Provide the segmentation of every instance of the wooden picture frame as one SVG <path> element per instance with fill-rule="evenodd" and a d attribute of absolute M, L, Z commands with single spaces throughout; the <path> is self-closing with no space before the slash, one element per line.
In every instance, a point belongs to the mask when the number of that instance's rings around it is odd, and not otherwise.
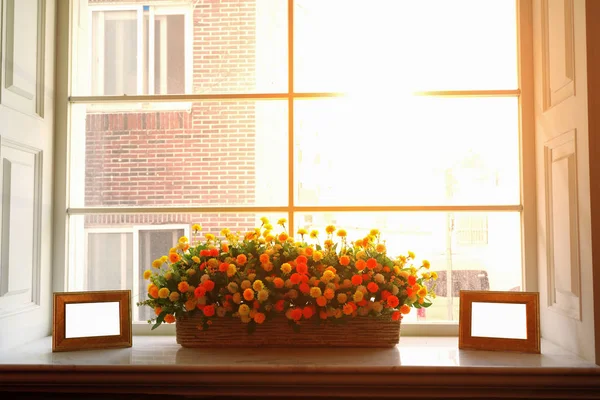
<path fill-rule="evenodd" d="M 486 291 L 473 291 L 461 290 L 460 295 L 459 334 L 459 349 L 470 349 L 496 351 L 510 351 L 528 353 L 540 353 L 539 293 L 538 292 Z M 482 331 L 481 326 L 485 326 L 485 329 L 494 329 L 501 330 L 489 325 L 491 319 L 489 311 L 485 315 L 485 321 L 477 321 L 477 332 L 473 334 L 474 303 L 477 309 L 475 317 L 479 318 L 484 305 L 489 309 L 498 309 L 506 304 L 509 313 L 516 309 L 514 305 L 524 305 L 525 315 L 520 321 L 526 325 L 522 327 L 514 327 L 521 329 L 521 334 L 510 337 L 510 334 L 499 338 L 495 333 L 491 335 L 478 335 Z M 520 312 L 524 307 L 517 307 Z"/>
<path fill-rule="evenodd" d="M 114 291 L 63 292 L 53 293 L 53 319 L 52 352 L 108 348 L 132 347 L 131 290 L 116 290 Z M 75 324 L 82 316 L 86 317 L 90 314 L 95 316 L 92 323 Z M 96 333 L 90 332 L 93 328 Z"/>

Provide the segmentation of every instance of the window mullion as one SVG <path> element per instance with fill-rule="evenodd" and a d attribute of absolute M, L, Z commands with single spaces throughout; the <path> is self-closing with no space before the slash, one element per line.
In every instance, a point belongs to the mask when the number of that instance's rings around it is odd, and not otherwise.
<path fill-rule="evenodd" d="M 144 60 L 142 56 L 143 52 L 143 39 L 144 35 L 143 24 L 143 6 L 140 6 L 137 10 L 137 56 L 137 94 L 142 96 L 143 92 L 143 74 Z"/>
<path fill-rule="evenodd" d="M 147 63 L 148 85 L 148 94 L 155 94 L 155 67 L 154 69 L 155 61 L 155 9 L 152 5 L 149 9 L 148 34 L 147 43 L 148 41 L 148 56 Z"/>

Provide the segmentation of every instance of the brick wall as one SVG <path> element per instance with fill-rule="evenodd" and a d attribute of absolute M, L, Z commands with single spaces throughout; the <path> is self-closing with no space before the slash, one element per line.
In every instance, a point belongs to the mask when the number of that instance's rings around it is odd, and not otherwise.
<path fill-rule="evenodd" d="M 88 112 L 86 123 L 86 151 L 85 206 L 152 206 L 195 205 L 210 206 L 255 204 L 255 111 L 253 102 L 213 102 L 191 103 L 189 109 L 181 111 Z M 193 55 L 192 90 L 196 93 L 231 93 L 252 91 L 255 85 L 256 9 L 255 0 L 194 0 L 193 23 Z M 149 216 L 129 216 L 125 218 L 110 216 L 95 216 L 87 219 L 88 223 L 101 224 L 134 224 L 143 223 Z M 158 215 L 151 218 L 152 223 L 181 223 L 182 215 Z M 97 3 L 153 5 L 153 1 L 114 1 L 90 0 L 90 4 Z M 214 221 L 217 227 L 222 227 L 221 221 Z"/>

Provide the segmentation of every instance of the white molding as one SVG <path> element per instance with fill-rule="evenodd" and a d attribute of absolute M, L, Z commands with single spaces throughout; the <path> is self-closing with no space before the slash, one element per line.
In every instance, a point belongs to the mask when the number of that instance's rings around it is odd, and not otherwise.
<path fill-rule="evenodd" d="M 46 45 L 46 0 L 38 0 L 37 43 L 36 86 L 36 97 L 35 112 L 39 117 L 44 118 L 45 106 L 45 71 L 46 63 L 45 65 Z"/>

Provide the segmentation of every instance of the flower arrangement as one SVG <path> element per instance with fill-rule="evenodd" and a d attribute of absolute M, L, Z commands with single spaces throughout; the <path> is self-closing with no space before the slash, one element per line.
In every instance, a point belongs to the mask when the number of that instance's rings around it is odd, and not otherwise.
<path fill-rule="evenodd" d="M 284 229 L 276 234 L 267 218 L 263 217 L 261 226 L 241 236 L 225 228 L 221 232 L 222 239 L 210 233 L 200 236 L 201 225 L 192 225 L 192 242 L 186 237 L 181 237 L 169 254 L 153 261 L 151 269 L 144 271 L 144 279 L 149 280 L 148 299 L 137 304 L 153 307 L 156 315 L 149 323 L 154 323 L 153 330 L 163 322 L 172 323 L 189 313 L 201 313 L 201 329 L 208 329 L 214 320 L 221 318 L 237 318 L 248 326 L 249 333 L 277 313 L 284 314 L 296 331 L 307 320 L 339 322 L 358 316 L 382 316 L 398 321 L 413 308 L 429 307 L 435 297 L 434 283 L 429 291 L 424 282 L 437 279 L 436 273 L 428 271 L 430 263 L 424 259 L 417 268 L 414 264 L 415 254 L 411 252 L 394 258 L 388 256 L 385 244 L 378 229 L 372 229 L 366 237 L 352 242 L 348 240 L 346 231 L 330 225 L 326 227 L 326 238 L 321 245 L 318 231 L 297 230 L 301 241 L 296 241 L 285 230 L 286 219 L 279 219 L 278 224 Z M 334 242 L 334 233 L 340 241 Z"/>

